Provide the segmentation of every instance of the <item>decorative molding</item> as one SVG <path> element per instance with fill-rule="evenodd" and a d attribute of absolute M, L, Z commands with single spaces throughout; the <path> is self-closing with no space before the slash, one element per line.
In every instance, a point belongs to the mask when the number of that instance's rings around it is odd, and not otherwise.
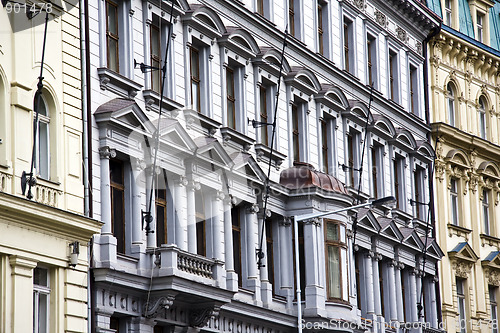
<path fill-rule="evenodd" d="M 163 309 L 167 310 L 172 306 L 175 299 L 175 296 L 171 295 L 166 295 L 168 296 L 163 296 L 153 301 L 147 302 L 144 306 L 143 313 L 144 317 L 148 318 L 152 318 L 157 316 L 159 311 Z M 149 305 L 152 304 L 151 308 Z"/>
<path fill-rule="evenodd" d="M 189 322 L 190 326 L 194 327 L 199 328 L 206 326 L 208 322 L 212 317 L 216 317 L 219 316 L 220 306 L 214 305 L 214 306 L 198 309 L 192 310 L 189 315 Z"/>
<path fill-rule="evenodd" d="M 374 16 L 375 14 L 375 19 L 378 24 L 384 28 L 386 28 L 387 24 L 387 18 L 385 14 L 376 9 L 375 8 Z"/>
<path fill-rule="evenodd" d="M 403 29 L 401 27 L 397 26 L 396 28 L 396 32 L 397 38 L 401 40 L 404 44 L 405 43 L 408 41 L 408 36 L 407 32 Z"/>
<path fill-rule="evenodd" d="M 279 225 L 282 226 L 286 227 L 290 227 L 292 223 L 293 218 L 291 217 L 283 217 L 283 219 L 279 221 Z"/>
<path fill-rule="evenodd" d="M 111 149 L 107 146 L 105 146 L 99 148 L 99 154 L 101 158 L 102 159 L 106 159 L 115 158 L 116 156 L 116 151 L 115 149 Z"/>
<path fill-rule="evenodd" d="M 472 264 L 464 261 L 455 261 L 452 266 L 456 276 L 467 279 L 470 273 L 471 268 Z"/>

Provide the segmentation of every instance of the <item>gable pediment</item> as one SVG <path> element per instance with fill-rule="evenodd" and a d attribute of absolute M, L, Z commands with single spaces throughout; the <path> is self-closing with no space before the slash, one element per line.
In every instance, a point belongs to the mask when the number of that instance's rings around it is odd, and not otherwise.
<path fill-rule="evenodd" d="M 461 242 L 452 250 L 448 252 L 450 258 L 470 262 L 472 263 L 477 261 L 479 258 L 475 253 L 470 245 L 466 242 Z"/>
<path fill-rule="evenodd" d="M 266 175 L 255 160 L 251 154 L 240 152 L 232 155 L 234 165 L 232 169 L 235 173 L 244 174 L 248 178 L 258 181 L 264 182 L 266 179 Z"/>
<path fill-rule="evenodd" d="M 500 270 L 500 251 L 493 251 L 481 262 L 483 266 L 487 266 L 494 269 Z"/>
<path fill-rule="evenodd" d="M 372 212 L 368 209 L 360 209 L 358 213 L 358 221 L 357 223 L 358 227 L 362 227 L 365 229 L 371 230 L 372 231 L 378 233 L 381 228 L 381 227 L 377 219 Z"/>
<path fill-rule="evenodd" d="M 100 126 L 106 126 L 111 123 L 127 132 L 138 131 L 143 131 L 151 133 L 155 132 L 155 127 L 149 120 L 145 113 L 141 109 L 134 100 L 122 98 L 116 98 L 105 103 L 98 107 L 94 114 L 95 115 L 96 123 Z"/>
<path fill-rule="evenodd" d="M 234 164 L 231 158 L 227 153 L 223 147 L 218 141 L 217 139 L 210 137 L 199 137 L 194 140 L 197 147 L 196 156 L 205 160 L 209 162 L 225 168 L 231 168 Z"/>
<path fill-rule="evenodd" d="M 190 136 L 180 123 L 176 120 L 172 119 L 162 119 L 160 125 L 160 141 L 168 146 L 172 146 L 183 151 L 189 152 L 193 152 L 196 150 L 197 146 Z"/>
<path fill-rule="evenodd" d="M 387 220 L 385 224 L 380 231 L 380 234 L 384 235 L 396 241 L 399 241 L 403 239 L 403 236 L 400 231 L 395 222 L 386 218 L 382 218 L 382 219 Z M 383 221 L 381 221 L 381 225 L 384 225 Z"/>

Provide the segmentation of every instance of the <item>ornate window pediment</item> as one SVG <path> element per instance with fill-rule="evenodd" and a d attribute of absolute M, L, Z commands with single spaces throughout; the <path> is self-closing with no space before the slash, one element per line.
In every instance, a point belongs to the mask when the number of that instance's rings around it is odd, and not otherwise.
<path fill-rule="evenodd" d="M 473 265 L 479 258 L 475 253 L 471 247 L 467 242 L 460 242 L 455 248 L 448 252 L 448 254 L 452 262 L 452 266 L 455 272 L 455 275 L 462 278 L 468 278 L 471 268 Z"/>
<path fill-rule="evenodd" d="M 393 138 L 396 134 L 396 130 L 390 120 L 384 116 L 378 114 L 374 114 L 373 117 L 373 121 L 371 125 L 369 126 L 370 130 L 370 131 L 383 138 L 387 140 L 389 140 Z"/>
<path fill-rule="evenodd" d="M 241 174 L 250 179 L 254 181 L 264 183 L 266 179 L 266 175 L 264 171 L 260 167 L 251 154 L 240 152 L 239 153 L 235 153 L 231 156 L 233 159 L 234 165 L 232 171 L 237 174 Z"/>
<path fill-rule="evenodd" d="M 366 230 L 373 231 L 371 232 L 378 233 L 381 229 L 381 227 L 377 219 L 374 215 L 372 211 L 369 209 L 363 209 L 363 208 L 358 211 L 358 221 L 357 225 L 362 228 Z"/>
<path fill-rule="evenodd" d="M 500 171 L 498 167 L 492 162 L 484 162 L 480 164 L 477 170 L 478 175 L 477 178 L 477 182 L 479 186 L 480 190 L 479 192 L 480 196 L 480 200 L 483 200 L 483 193 L 482 189 L 484 188 L 493 191 L 494 195 L 494 201 L 497 206 L 499 202 L 500 188 Z"/>
<path fill-rule="evenodd" d="M 485 270 L 485 274 L 489 284 L 491 285 L 500 286 L 500 251 L 492 251 L 481 263 Z"/>

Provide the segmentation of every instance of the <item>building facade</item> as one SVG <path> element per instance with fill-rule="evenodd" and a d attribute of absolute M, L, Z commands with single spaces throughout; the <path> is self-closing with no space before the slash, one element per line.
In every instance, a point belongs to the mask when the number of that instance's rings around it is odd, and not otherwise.
<path fill-rule="evenodd" d="M 297 331 L 296 277 L 300 273 L 304 330 L 397 331 L 403 322 L 428 322 L 428 328 L 437 328 L 439 318 L 436 293 L 436 264 L 442 254 L 434 239 L 427 205 L 430 199 L 429 180 L 433 149 L 427 141 L 429 132 L 424 95 L 424 40 L 440 20 L 420 2 L 387 3 L 376 1 L 229 1 L 215 0 L 170 2 L 91 0 L 89 10 L 91 82 L 93 216 L 104 223 L 101 234 L 93 238 L 93 326 L 97 332 L 166 332 Z M 353 210 L 325 218 L 308 220 L 293 231 L 293 215 L 348 208 L 357 202 L 391 195 L 397 198 L 397 208 Z M 297 240 L 300 266 L 296 267 L 293 252 Z M 261 261 L 257 256 L 257 248 L 266 254 Z M 270 187 L 266 192 L 266 178 L 269 173 Z M 254 127 L 252 119 L 265 124 Z M 284 57 L 280 54 L 286 36 Z M 276 120 L 276 131 L 268 125 Z M 164 89 L 159 89 L 165 72 Z"/>
<path fill-rule="evenodd" d="M 499 287 L 497 259 L 499 240 L 498 217 L 500 213 L 499 202 L 499 109 L 498 69 L 499 59 L 499 5 L 497 1 L 447 1 L 430 2 L 428 6 L 443 18 L 442 30 L 429 43 L 429 81 L 432 99 L 432 135 L 436 150 L 434 186 L 436 213 L 436 226 L 438 243 L 446 254 L 440 263 L 441 296 L 443 321 L 449 332 L 498 332 L 498 309 L 496 305 Z"/>
<path fill-rule="evenodd" d="M 79 53 L 79 9 L 67 3 L 48 5 L 49 14 L 43 83 L 36 137 L 33 132 L 34 113 L 33 109 L 42 57 L 45 11 L 30 19 L 25 14 L 31 8 L 2 2 L 0 9 L 0 241 L 0 332 L 88 332 L 88 294 L 87 285 L 89 260 L 87 256 L 88 244 L 92 235 L 100 230 L 100 222 L 83 217 L 82 122 L 80 84 L 81 70 Z M 34 157 L 34 172 L 37 182 L 32 188 L 33 200 L 27 199 L 21 188 L 21 179 L 23 172 L 29 172 Z M 33 141 L 35 141 L 35 152 L 32 156 Z"/>

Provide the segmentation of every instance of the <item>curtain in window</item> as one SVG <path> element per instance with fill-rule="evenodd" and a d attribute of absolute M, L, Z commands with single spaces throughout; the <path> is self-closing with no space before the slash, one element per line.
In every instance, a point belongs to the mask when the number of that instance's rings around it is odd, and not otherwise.
<path fill-rule="evenodd" d="M 327 261 L 328 259 L 328 281 L 329 287 L 328 289 L 329 293 L 328 298 L 341 298 L 341 292 L 340 269 L 340 257 L 339 248 L 335 246 L 328 246 L 327 252 L 328 256 Z"/>

